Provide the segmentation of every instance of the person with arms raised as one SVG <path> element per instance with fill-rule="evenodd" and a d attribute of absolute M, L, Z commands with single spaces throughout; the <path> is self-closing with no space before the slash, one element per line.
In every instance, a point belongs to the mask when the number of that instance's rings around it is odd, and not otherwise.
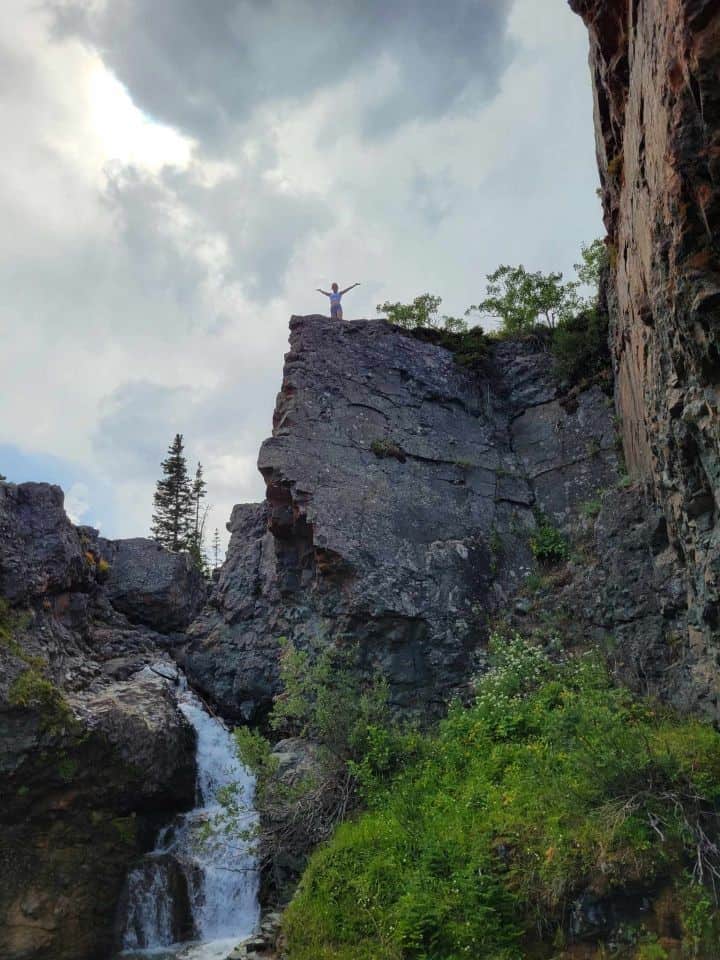
<path fill-rule="evenodd" d="M 341 300 L 342 296 L 354 288 L 361 284 L 355 283 L 343 290 L 339 290 L 337 283 L 333 283 L 330 292 L 317 288 L 317 291 L 330 298 L 331 319 L 343 321 L 343 313 Z"/>

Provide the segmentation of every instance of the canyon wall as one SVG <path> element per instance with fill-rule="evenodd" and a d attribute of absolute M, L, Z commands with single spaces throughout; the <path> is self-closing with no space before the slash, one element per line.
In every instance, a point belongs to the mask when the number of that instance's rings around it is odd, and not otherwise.
<path fill-rule="evenodd" d="M 645 482 L 665 512 L 671 543 L 686 571 L 689 597 L 689 657 L 697 664 L 696 680 L 708 699 L 718 699 L 716 659 L 720 625 L 720 251 L 720 9 L 716 0 L 570 0 L 571 7 L 583 17 L 590 34 L 590 64 L 594 88 L 597 152 L 612 273 L 609 296 L 618 411 L 627 463 L 631 474 Z"/>
<path fill-rule="evenodd" d="M 278 688 L 279 641 L 282 636 L 305 648 L 316 640 L 356 648 L 364 670 L 378 669 L 388 680 L 394 705 L 429 717 L 440 712 L 450 696 L 467 690 L 474 673 L 483 667 L 489 622 L 503 611 L 535 565 L 528 545 L 540 511 L 562 528 L 573 519 L 577 506 L 617 480 L 617 460 L 611 400 L 596 386 L 573 398 L 562 398 L 544 343 L 498 343 L 480 371 L 463 368 L 450 350 L 423 341 L 383 321 L 355 321 L 341 325 L 319 316 L 291 318 L 291 342 L 275 412 L 273 435 L 262 447 L 258 464 L 268 487 L 264 504 L 236 506 L 229 527 L 232 535 L 228 556 L 211 602 L 191 629 L 185 665 L 189 680 L 229 716 L 252 723 L 262 718 Z"/>

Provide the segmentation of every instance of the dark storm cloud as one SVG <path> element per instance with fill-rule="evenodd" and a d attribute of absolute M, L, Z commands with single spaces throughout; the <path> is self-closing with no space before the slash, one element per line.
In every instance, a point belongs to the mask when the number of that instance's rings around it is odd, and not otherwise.
<path fill-rule="evenodd" d="M 393 0 L 247 0 L 112 0 L 103 5 L 86 0 L 47 0 L 58 34 L 78 36 L 95 46 L 129 91 L 135 102 L 156 119 L 169 123 L 207 143 L 219 143 L 258 106 L 273 101 L 302 98 L 355 74 L 372 75 L 384 62 L 397 72 L 396 82 L 357 118 L 338 117 L 338 124 L 357 123 L 367 135 L 386 133 L 402 122 L 443 114 L 473 83 L 474 99 L 491 97 L 512 54 L 506 24 L 513 0 Z"/>

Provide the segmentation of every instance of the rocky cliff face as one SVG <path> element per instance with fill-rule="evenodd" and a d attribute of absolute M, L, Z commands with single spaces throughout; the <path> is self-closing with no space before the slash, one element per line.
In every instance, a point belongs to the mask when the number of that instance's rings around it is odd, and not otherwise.
<path fill-rule="evenodd" d="M 528 544 L 539 509 L 561 526 L 569 521 L 578 504 L 615 480 L 616 457 L 610 400 L 597 388 L 563 402 L 542 346 L 522 343 L 498 345 L 481 374 L 459 366 L 450 351 L 419 340 L 382 321 L 358 321 L 340 326 L 316 315 L 291 319 L 291 343 L 275 413 L 273 436 L 262 447 L 258 464 L 268 487 L 264 504 L 236 506 L 230 523 L 231 545 L 212 603 L 193 627 L 185 665 L 191 681 L 234 717 L 250 721 L 261 716 L 277 689 L 279 637 L 286 637 L 303 647 L 315 638 L 342 644 L 357 644 L 365 667 L 379 668 L 388 679 L 395 705 L 417 711 L 437 711 L 452 692 L 462 692 L 483 661 L 489 620 L 502 610 L 534 564 Z"/>
<path fill-rule="evenodd" d="M 148 843 L 153 822 L 194 800 L 194 734 L 177 707 L 168 683 L 146 667 L 179 639 L 171 634 L 193 617 L 204 598 L 203 580 L 178 556 L 163 553 L 150 541 L 108 542 L 88 528 L 75 529 L 64 514 L 62 491 L 46 484 L 0 485 L 0 877 L 0 959 L 5 960 L 82 960 L 107 957 L 111 953 L 115 908 L 128 867 Z"/>
<path fill-rule="evenodd" d="M 717 670 L 712 668 L 720 635 L 720 525 L 717 512 L 720 487 L 720 266 L 718 240 L 720 225 L 720 10 L 715 0 L 570 0 L 571 7 L 583 16 L 590 33 L 590 61 L 594 86 L 597 148 L 613 274 L 610 299 L 617 400 L 627 461 L 633 475 L 647 481 L 666 514 L 670 538 L 688 576 L 690 655 L 697 665 L 697 683 L 706 687 L 706 700 L 717 702 Z"/>

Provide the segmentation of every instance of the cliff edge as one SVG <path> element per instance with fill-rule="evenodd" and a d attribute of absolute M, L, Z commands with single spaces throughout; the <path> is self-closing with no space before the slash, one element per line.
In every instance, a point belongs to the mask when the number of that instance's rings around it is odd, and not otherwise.
<path fill-rule="evenodd" d="M 263 444 L 258 461 L 268 489 L 264 504 L 236 506 L 230 524 L 231 544 L 214 599 L 193 627 L 185 664 L 190 680 L 230 716 L 250 722 L 262 717 L 277 689 L 280 637 L 304 647 L 315 640 L 357 646 L 364 668 L 378 668 L 388 680 L 394 705 L 411 711 L 437 713 L 452 694 L 462 694 L 483 663 L 489 622 L 506 607 L 534 565 L 528 542 L 540 511 L 561 527 L 569 522 L 579 504 L 616 481 L 617 458 L 610 400 L 597 386 L 565 402 L 541 343 L 498 343 L 480 373 L 463 368 L 450 350 L 422 341 L 384 321 L 361 320 L 341 325 L 318 316 L 292 317 L 290 345 L 275 411 L 273 436 Z"/>

